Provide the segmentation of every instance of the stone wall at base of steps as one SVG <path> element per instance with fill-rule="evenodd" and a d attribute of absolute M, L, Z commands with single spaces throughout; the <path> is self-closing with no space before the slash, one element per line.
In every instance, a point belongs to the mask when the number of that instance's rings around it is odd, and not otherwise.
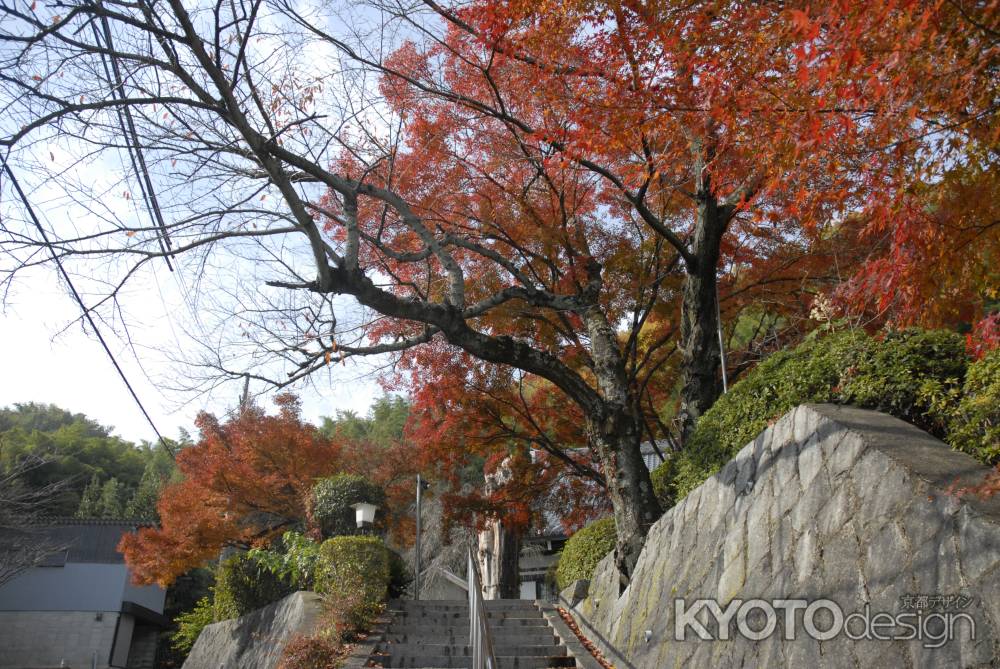
<path fill-rule="evenodd" d="M 570 609 L 583 630 L 619 669 L 667 669 L 675 667 L 997 667 L 1000 645 L 1000 495 L 988 500 L 948 494 L 949 488 L 979 482 L 988 469 L 909 424 L 880 413 L 832 405 L 803 405 L 788 413 L 739 452 L 734 459 L 662 517 L 652 529 L 629 586 L 621 593 L 612 555 L 601 561 L 589 586 L 588 596 Z M 700 597 L 715 600 L 724 612 L 735 600 L 826 599 L 836 603 L 847 620 L 846 630 L 827 640 L 814 640 L 804 628 L 804 610 L 797 610 L 794 624 L 786 629 L 787 605 L 775 607 L 776 628 L 768 637 L 754 641 L 739 633 L 738 614 L 730 621 L 731 638 L 723 640 L 706 607 L 697 616 L 711 639 L 701 640 L 685 616 Z M 873 630 L 878 636 L 905 637 L 915 634 L 902 624 L 911 624 L 925 640 L 849 638 L 872 628 L 860 617 L 846 618 L 866 611 L 869 622 L 881 611 L 892 615 Z M 769 625 L 766 609 L 747 604 L 747 628 L 755 632 Z M 825 604 L 814 609 L 814 630 L 823 632 L 836 622 Z M 945 623 L 952 628 L 952 638 L 940 639 Z M 677 641 L 678 620 L 687 632 Z"/>
<path fill-rule="evenodd" d="M 181 669 L 240 669 L 244 668 L 263 669 L 275 669 L 286 644 L 296 634 L 308 635 L 312 630 L 320 610 L 320 596 L 312 592 L 300 591 L 287 596 L 281 600 L 236 619 L 222 621 L 206 626 L 201 633 Z"/>

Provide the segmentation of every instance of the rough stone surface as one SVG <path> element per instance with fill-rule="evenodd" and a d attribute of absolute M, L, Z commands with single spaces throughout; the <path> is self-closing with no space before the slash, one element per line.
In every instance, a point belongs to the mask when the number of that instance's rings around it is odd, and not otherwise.
<path fill-rule="evenodd" d="M 272 669 L 276 667 L 287 642 L 296 634 L 308 635 L 312 630 L 320 610 L 320 596 L 310 592 L 296 592 L 279 601 L 236 619 L 218 622 L 204 628 L 183 665 L 183 669 Z"/>
<path fill-rule="evenodd" d="M 574 606 L 586 597 L 589 589 L 589 580 L 580 579 L 573 582 L 559 594 L 561 601 L 569 602 L 571 606 Z"/>
<path fill-rule="evenodd" d="M 746 447 L 716 475 L 665 514 L 652 529 L 630 585 L 620 594 L 612 555 L 605 558 L 595 570 L 587 597 L 570 609 L 582 628 L 618 668 L 782 666 L 837 667 L 969 667 L 1000 666 L 1000 497 L 987 500 L 949 495 L 947 490 L 979 481 L 987 469 L 909 424 L 880 413 L 830 405 L 803 405 L 785 415 Z M 689 626 L 684 640 L 676 640 L 675 599 L 683 599 L 686 605 L 699 598 L 715 598 L 723 609 L 733 600 L 832 599 L 848 617 L 853 613 L 914 613 L 911 624 L 932 613 L 966 613 L 975 622 L 975 639 L 970 638 L 968 620 L 956 618 L 954 636 L 939 648 L 926 648 L 933 641 L 852 639 L 843 633 L 829 640 L 813 640 L 804 631 L 803 611 L 798 610 L 790 639 L 786 639 L 785 610 L 778 609 L 776 631 L 759 641 L 737 634 L 735 614 L 729 625 L 732 637 L 725 642 L 705 610 L 698 617 L 713 638 L 702 641 Z M 921 601 L 922 596 L 968 596 L 964 609 L 941 607 L 941 601 Z M 825 631 L 831 622 L 822 610 L 815 616 L 815 625 Z M 758 630 L 764 623 L 750 615 L 751 627 Z"/>

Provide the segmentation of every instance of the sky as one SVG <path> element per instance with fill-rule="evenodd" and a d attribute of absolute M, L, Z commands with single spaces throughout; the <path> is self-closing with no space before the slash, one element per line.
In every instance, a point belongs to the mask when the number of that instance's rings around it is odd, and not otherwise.
<path fill-rule="evenodd" d="M 0 306 L 0 407 L 27 402 L 53 403 L 65 409 L 84 414 L 113 429 L 114 433 L 130 441 L 155 440 L 155 435 L 96 338 L 77 323 L 67 328 L 79 315 L 79 309 L 50 271 L 36 272 L 17 281 L 5 305 Z M 119 362 L 160 432 L 167 437 L 176 438 L 181 427 L 196 435 L 193 423 L 195 415 L 203 409 L 222 414 L 236 403 L 241 389 L 238 384 L 224 387 L 207 399 L 168 389 L 170 376 L 185 370 L 164 359 L 163 350 L 175 344 L 172 330 L 178 325 L 160 301 L 145 299 L 145 321 L 152 326 L 132 331 L 134 339 L 143 343 L 134 351 L 114 333 L 102 330 Z M 335 370 L 332 381 L 321 380 L 297 389 L 303 402 L 304 417 L 313 422 L 344 409 L 365 415 L 373 399 L 382 393 L 371 374 L 359 376 L 358 370 Z"/>
<path fill-rule="evenodd" d="M 11 287 L 0 283 L 0 407 L 25 402 L 53 403 L 65 409 L 85 414 L 130 441 L 153 440 L 155 435 L 92 331 L 85 331 L 79 320 L 80 310 L 53 266 L 18 272 Z M 104 307 L 100 314 L 115 321 L 102 325 L 102 331 L 119 363 L 162 435 L 175 438 L 182 427 L 194 435 L 193 418 L 204 409 L 221 415 L 236 404 L 243 383 L 227 383 L 206 396 L 176 389 L 199 371 L 177 361 L 196 359 L 223 338 L 223 329 L 239 322 L 228 310 L 235 302 L 226 295 L 199 281 L 194 271 L 175 261 L 176 273 L 157 261 L 130 279 L 120 295 L 120 313 Z M 149 219 L 135 196 L 123 197 L 123 189 L 139 192 L 120 179 L 129 172 L 125 155 L 106 152 L 92 156 L 81 143 L 39 130 L 11 161 L 45 228 L 65 236 L 89 234 L 115 222 L 144 226 Z M 377 361 L 334 365 L 294 390 L 300 396 L 305 419 L 315 421 L 344 409 L 364 415 L 381 390 L 371 372 Z M 113 262 L 69 267 L 86 303 L 93 304 L 123 273 Z M 267 269 L 223 256 L 206 274 L 217 278 L 217 285 L 248 284 L 257 292 L 268 278 Z M 6 224 L 35 236 L 32 226 L 5 179 L 0 179 L 0 216 L 7 216 Z M 305 58 L 313 64 L 326 62 L 328 71 L 336 71 L 336 53 L 330 46 L 309 42 Z M 250 49 L 266 54 L 278 47 L 258 39 Z M 7 130 L 20 119 L 0 117 L 0 130 Z M 337 319 L 351 320 L 352 310 L 346 306 Z M 257 398 L 263 406 L 271 406 L 265 396 Z M 160 190 L 161 204 L 170 199 Z M 337 96 L 334 87 L 323 95 Z M 251 387 L 252 392 L 264 392 L 262 387 Z"/>

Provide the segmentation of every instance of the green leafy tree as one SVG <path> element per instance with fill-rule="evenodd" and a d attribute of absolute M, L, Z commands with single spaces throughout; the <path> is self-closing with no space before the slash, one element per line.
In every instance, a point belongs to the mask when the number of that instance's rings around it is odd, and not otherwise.
<path fill-rule="evenodd" d="M 124 486 L 115 478 L 113 477 L 104 483 L 101 489 L 100 504 L 100 513 L 99 517 L 108 518 L 122 518 L 124 515 L 124 500 L 126 493 Z"/>
<path fill-rule="evenodd" d="M 123 517 L 140 520 L 159 520 L 156 506 L 160 493 L 175 471 L 171 460 L 155 457 L 147 463 L 139 483 L 134 493 L 125 505 Z"/>
<path fill-rule="evenodd" d="M 385 506 L 385 493 L 381 488 L 364 477 L 351 474 L 341 473 L 318 481 L 313 488 L 310 511 L 311 519 L 325 537 L 354 534 L 356 530 L 355 511 L 351 505 L 361 502 L 366 502 L 381 507 Z"/>
<path fill-rule="evenodd" d="M 159 444 L 144 443 L 137 445 L 113 435 L 110 427 L 103 426 L 81 414 L 76 414 L 52 405 L 28 403 L 0 409 L 0 472 L 7 471 L 25 457 L 37 457 L 45 460 L 45 465 L 34 469 L 26 475 L 22 483 L 32 489 L 40 490 L 57 482 L 69 482 L 47 503 L 44 514 L 70 517 L 78 512 L 86 488 L 95 476 L 102 482 L 114 477 L 125 489 L 134 490 L 139 486 L 148 462 L 155 459 L 160 466 L 173 471 L 172 459 Z"/>
<path fill-rule="evenodd" d="M 279 579 L 297 589 L 313 589 L 315 574 L 320 555 L 320 544 L 296 532 L 289 531 L 282 536 L 280 544 L 268 549 L 254 548 L 248 552 L 247 556 L 266 568 Z"/>
<path fill-rule="evenodd" d="M 323 417 L 320 429 L 325 436 L 332 437 L 337 436 L 352 440 L 363 440 L 379 446 L 387 447 L 399 441 L 402 437 L 404 428 L 409 415 L 410 403 L 405 397 L 389 394 L 376 399 L 366 417 L 361 417 L 355 412 L 348 410 L 337 411 L 336 417 Z"/>
<path fill-rule="evenodd" d="M 202 598 L 195 604 L 194 608 L 179 615 L 174 621 L 178 629 L 171 635 L 172 648 L 185 656 L 189 653 L 201 632 L 205 627 L 214 622 L 214 610 L 212 600 L 207 596 Z"/>
<path fill-rule="evenodd" d="M 216 621 L 236 618 L 283 598 L 294 591 L 291 584 L 270 570 L 266 564 L 245 553 L 236 553 L 220 563 L 216 573 L 214 596 L 214 616 Z"/>
<path fill-rule="evenodd" d="M 102 486 L 96 472 L 92 477 L 84 490 L 79 507 L 75 515 L 77 518 L 94 518 L 101 517 L 102 512 L 101 503 Z"/>

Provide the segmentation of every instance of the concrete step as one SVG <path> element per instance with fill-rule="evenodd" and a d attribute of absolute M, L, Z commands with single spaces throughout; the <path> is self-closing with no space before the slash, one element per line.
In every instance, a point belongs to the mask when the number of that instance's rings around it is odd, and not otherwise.
<path fill-rule="evenodd" d="M 386 668 L 439 669 L 465 669 L 471 667 L 471 648 L 468 644 L 470 622 L 467 602 L 451 600 L 424 601 L 396 600 L 389 603 L 388 611 L 391 619 L 378 646 L 377 662 Z M 493 600 L 484 602 L 499 669 L 549 669 L 559 667 L 576 667 L 576 661 L 569 655 L 566 647 L 561 645 L 536 603 L 530 600 Z"/>
<path fill-rule="evenodd" d="M 428 619 L 446 621 L 453 620 L 468 619 L 468 611 L 420 611 L 416 610 L 404 611 L 393 611 L 388 612 L 395 618 L 410 620 Z M 545 619 L 541 611 L 487 611 L 486 615 L 489 620 L 504 620 Z"/>
<path fill-rule="evenodd" d="M 392 623 L 408 626 L 435 627 L 460 627 L 470 625 L 470 620 L 467 615 L 438 617 L 439 616 L 412 616 L 393 614 L 391 616 Z M 520 617 L 500 616 L 500 617 L 487 617 L 488 622 L 491 627 L 502 627 L 543 626 L 547 624 L 543 616 Z"/>
<path fill-rule="evenodd" d="M 468 604 L 463 600 L 390 600 L 387 605 L 391 609 L 408 609 L 412 608 L 427 609 L 467 610 Z M 523 600 L 503 599 L 501 600 L 488 600 L 484 602 L 486 610 L 510 610 L 525 609 L 538 610 L 533 600 Z"/>
<path fill-rule="evenodd" d="M 379 650 L 392 656 L 436 656 L 467 657 L 472 655 L 472 647 L 465 645 L 439 644 L 388 644 L 379 644 Z M 497 656 L 542 657 L 567 656 L 567 650 L 565 646 L 548 644 L 542 645 L 507 644 L 494 644 L 494 651 Z"/>
<path fill-rule="evenodd" d="M 431 619 L 401 620 L 394 617 L 387 627 L 388 631 L 399 633 L 416 633 L 425 632 L 432 633 L 436 631 L 455 631 L 468 630 L 470 625 L 469 619 L 454 619 L 446 621 L 436 621 Z M 515 630 L 528 631 L 538 628 L 547 629 L 548 625 L 545 619 L 507 619 L 489 620 L 490 630 Z"/>
<path fill-rule="evenodd" d="M 385 642 L 392 644 L 407 644 L 411 645 L 432 644 L 460 645 L 468 642 L 469 632 L 467 628 L 462 630 L 448 630 L 433 632 L 424 632 L 416 634 L 394 632 L 390 631 L 385 634 Z M 557 642 L 555 635 L 550 628 L 539 628 L 530 630 L 516 630 L 512 632 L 491 629 L 491 634 L 496 647 L 520 644 L 533 646 L 550 645 L 555 646 Z"/>
<path fill-rule="evenodd" d="M 388 668 L 441 669 L 470 669 L 472 665 L 472 657 L 420 655 L 422 656 L 387 656 L 376 659 L 382 666 Z M 532 657 L 498 656 L 497 661 L 498 669 L 547 669 L 557 667 L 576 667 L 575 661 L 572 657 L 564 656 Z"/>

